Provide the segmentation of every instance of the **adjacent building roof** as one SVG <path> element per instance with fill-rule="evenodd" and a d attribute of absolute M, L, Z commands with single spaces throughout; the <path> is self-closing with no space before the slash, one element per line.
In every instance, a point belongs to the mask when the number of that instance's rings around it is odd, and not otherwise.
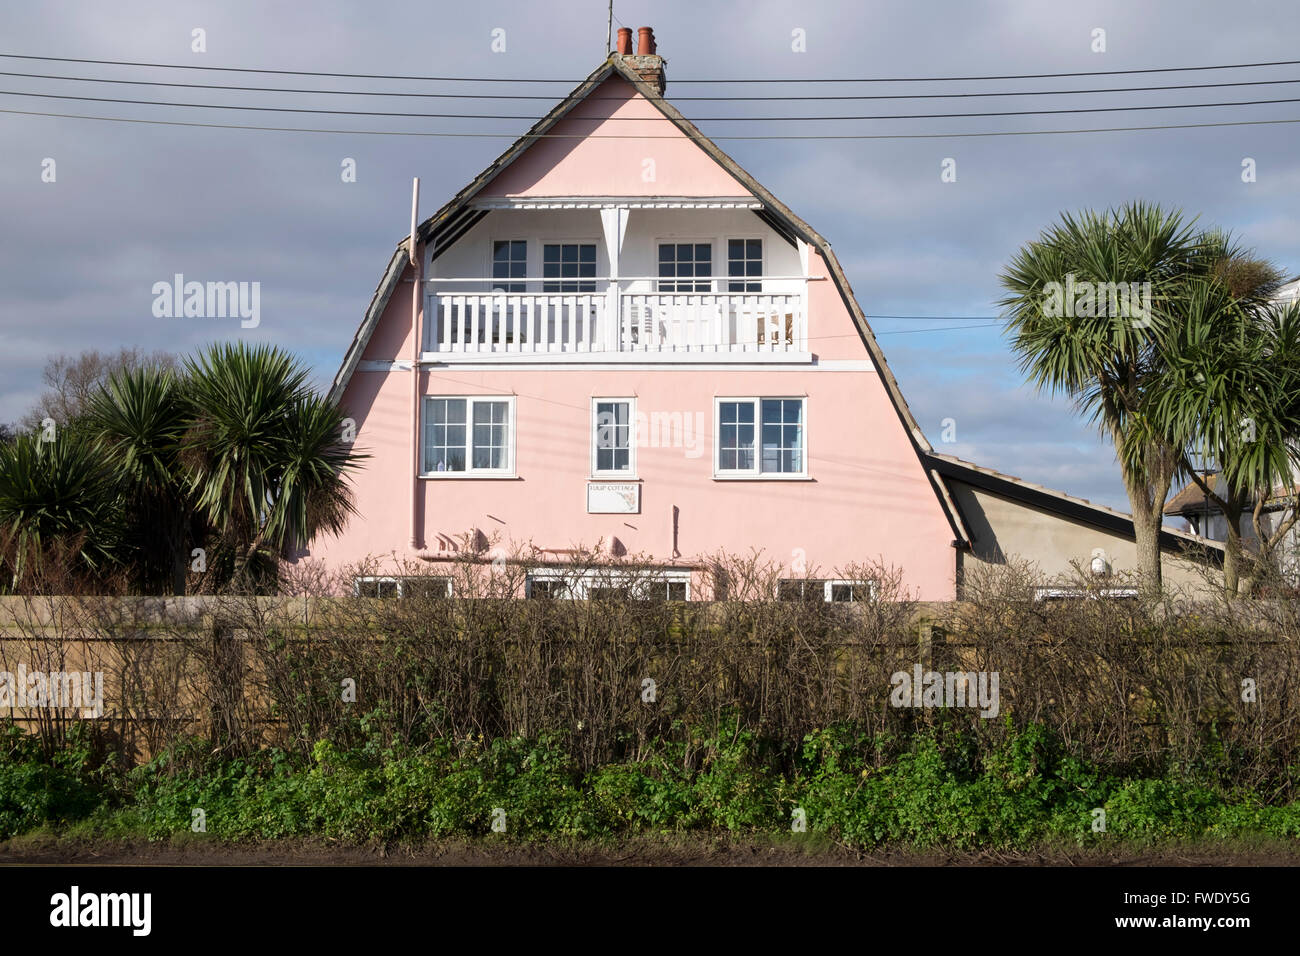
<path fill-rule="evenodd" d="M 1133 520 L 1128 514 L 993 470 L 952 456 L 931 452 L 927 457 L 933 469 L 942 479 L 962 482 L 1012 500 L 1106 531 L 1132 539 L 1134 535 Z M 1224 545 L 1185 532 L 1164 528 L 1161 532 L 1161 548 L 1167 550 L 1182 550 L 1190 546 L 1205 547 L 1220 551 Z"/>
<path fill-rule="evenodd" d="M 1209 513 L 1218 514 L 1220 510 L 1213 500 L 1208 498 L 1203 489 L 1194 482 L 1190 482 L 1170 499 L 1163 510 L 1165 515 L 1197 515 Z M 1280 485 L 1274 488 L 1265 503 L 1265 509 L 1287 507 L 1300 493 L 1300 485 L 1289 488 Z M 1217 473 L 1211 473 L 1206 482 L 1215 493 L 1220 495 L 1224 493 L 1222 476 Z M 1245 504 L 1246 508 L 1253 508 L 1255 498 L 1251 496 Z"/>

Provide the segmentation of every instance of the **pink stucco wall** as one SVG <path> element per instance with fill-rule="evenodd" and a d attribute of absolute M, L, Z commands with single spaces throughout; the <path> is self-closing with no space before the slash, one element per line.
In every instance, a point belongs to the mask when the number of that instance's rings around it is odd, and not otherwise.
<path fill-rule="evenodd" d="M 954 596 L 952 533 L 879 378 L 875 371 L 810 369 L 806 366 L 725 369 L 676 366 L 594 369 L 589 367 L 481 369 L 463 365 L 433 368 L 420 374 L 420 395 L 512 395 L 516 396 L 516 479 L 441 478 L 418 481 L 417 510 L 422 546 L 437 552 L 439 534 L 455 539 L 474 527 L 509 542 L 563 550 L 617 537 L 626 549 L 669 564 L 673 558 L 673 507 L 678 509 L 677 548 L 683 562 L 721 549 L 744 554 L 755 548 L 788 567 L 800 550 L 809 567 L 819 566 L 826 577 L 836 566 L 878 558 L 905 569 L 905 584 L 923 600 L 948 600 Z M 372 557 L 413 558 L 409 541 L 409 371 L 357 371 L 351 379 L 342 403 L 358 424 L 357 448 L 372 455 L 354 481 L 359 514 L 342 537 L 318 539 L 310 554 L 337 566 Z M 678 447 L 638 447 L 638 473 L 642 486 L 642 511 L 634 515 L 586 514 L 592 396 L 636 396 L 638 413 L 701 414 L 703 425 L 697 452 Z M 713 479 L 714 396 L 807 395 L 808 481 Z M 868 359 L 843 305 L 827 282 L 809 324 L 815 352 L 820 341 L 840 359 Z M 366 361 L 409 357 L 409 285 L 400 285 L 365 353 Z"/>
<path fill-rule="evenodd" d="M 720 366 L 623 364 L 616 368 L 577 364 L 550 367 L 441 365 L 419 373 L 420 395 L 514 395 L 516 403 L 516 475 L 513 479 L 419 479 L 416 506 L 420 546 L 436 553 L 440 534 L 454 539 L 474 528 L 507 542 L 560 550 L 617 537 L 627 551 L 671 564 L 676 507 L 678 563 L 721 550 L 744 554 L 755 548 L 788 567 L 799 557 L 826 576 L 847 563 L 879 559 L 904 569 L 906 586 L 922 600 L 953 599 L 955 563 L 951 529 L 840 295 L 829 280 L 808 282 L 809 349 L 821 365 Z M 410 371 L 358 369 L 341 400 L 358 425 L 357 448 L 372 455 L 354 481 L 359 515 L 341 537 L 317 539 L 310 554 L 337 566 L 372 557 L 416 558 L 410 538 Z M 537 145 L 488 187 L 497 195 L 740 195 L 746 190 L 682 135 L 676 140 L 550 140 Z M 591 398 L 636 396 L 638 412 L 702 416 L 698 452 L 681 447 L 638 447 L 636 472 L 643 488 L 640 514 L 587 514 L 586 489 L 590 474 Z M 714 397 L 724 396 L 793 396 L 805 395 L 809 480 L 727 480 L 713 478 Z M 600 94 L 619 98 L 587 102 L 564 124 L 584 131 L 613 125 L 599 118 L 610 115 L 648 116 L 643 122 L 617 124 L 622 133 L 643 129 L 662 135 L 674 129 L 621 80 L 605 83 Z M 364 362 L 410 359 L 410 288 L 406 281 L 398 287 L 364 353 Z M 642 179 L 642 158 L 655 157 L 656 181 Z M 813 252 L 809 275 L 827 276 L 826 264 Z"/>
<path fill-rule="evenodd" d="M 749 190 L 699 150 L 696 144 L 622 78 L 611 78 L 548 132 L 558 137 L 580 136 L 597 138 L 555 138 L 538 141 L 481 192 L 481 196 L 678 196 L 689 197 L 749 195 Z"/>

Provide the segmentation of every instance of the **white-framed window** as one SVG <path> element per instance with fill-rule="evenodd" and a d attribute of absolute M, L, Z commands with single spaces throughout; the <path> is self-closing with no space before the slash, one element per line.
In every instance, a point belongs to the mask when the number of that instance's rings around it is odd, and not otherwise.
<path fill-rule="evenodd" d="M 840 579 L 814 579 L 795 578 L 779 580 L 778 585 L 777 596 L 779 600 L 788 601 L 808 600 L 832 603 L 848 603 L 874 600 L 875 594 L 875 584 L 871 581 Z"/>
<path fill-rule="evenodd" d="M 547 242 L 542 246 L 543 291 L 550 293 L 576 293 L 596 291 L 596 266 L 597 244 L 593 242 Z"/>
<path fill-rule="evenodd" d="M 593 568 L 580 570 L 561 568 L 533 568 L 526 575 L 526 597 L 531 598 L 608 599 L 620 597 L 631 600 L 652 601 L 686 601 L 690 599 L 690 581 L 691 573 L 689 569 L 648 569 L 633 571 L 614 568 Z"/>
<path fill-rule="evenodd" d="M 658 244 L 658 278 L 657 291 L 670 293 L 679 292 L 711 292 L 713 287 L 713 246 L 711 241 L 663 241 Z"/>
<path fill-rule="evenodd" d="M 515 418 L 515 400 L 513 396 L 425 396 L 423 406 L 424 412 L 421 474 L 426 477 L 514 477 Z"/>
<path fill-rule="evenodd" d="M 780 579 L 777 584 L 777 599 L 783 601 L 824 600 L 826 580 L 818 579 L 795 578 L 795 579 Z"/>
<path fill-rule="evenodd" d="M 715 398 L 715 419 L 714 465 L 716 477 L 807 478 L 805 399 L 801 397 Z"/>
<path fill-rule="evenodd" d="M 452 577 L 443 575 L 423 575 L 419 576 L 364 576 L 355 578 L 353 582 L 353 591 L 355 596 L 377 598 L 425 597 L 450 597 L 453 592 Z"/>
<path fill-rule="evenodd" d="M 1103 598 L 1134 599 L 1138 598 L 1140 591 L 1136 588 L 1106 588 L 1095 590 L 1073 587 L 1040 587 L 1034 589 L 1034 601 L 1055 600 L 1070 600 Z"/>
<path fill-rule="evenodd" d="M 593 477 L 614 477 L 633 478 L 636 474 L 636 463 L 635 398 L 592 398 L 592 448 L 591 473 Z"/>
<path fill-rule="evenodd" d="M 510 293 L 522 293 L 526 291 L 526 284 L 523 280 L 527 277 L 527 241 L 519 239 L 494 240 L 492 244 L 492 290 Z"/>
<path fill-rule="evenodd" d="M 733 293 L 742 292 L 762 292 L 763 258 L 763 242 L 761 238 L 728 238 L 727 243 L 727 261 L 728 291 Z"/>
<path fill-rule="evenodd" d="M 835 603 L 864 602 L 874 600 L 875 596 L 875 583 L 871 581 L 839 579 L 832 579 L 824 582 L 824 599 L 828 602 Z"/>

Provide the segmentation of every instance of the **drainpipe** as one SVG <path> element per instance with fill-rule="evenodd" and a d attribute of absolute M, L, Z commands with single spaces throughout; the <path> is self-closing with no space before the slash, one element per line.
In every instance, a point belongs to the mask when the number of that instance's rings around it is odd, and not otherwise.
<path fill-rule="evenodd" d="M 419 182 L 418 177 L 413 180 L 410 235 L 408 245 L 409 260 L 413 271 L 411 306 L 412 345 L 410 422 L 409 426 L 411 479 L 410 496 L 410 546 L 414 551 L 419 545 L 418 517 L 419 471 L 419 364 L 421 341 L 420 317 L 422 282 L 421 259 L 417 241 Z"/>

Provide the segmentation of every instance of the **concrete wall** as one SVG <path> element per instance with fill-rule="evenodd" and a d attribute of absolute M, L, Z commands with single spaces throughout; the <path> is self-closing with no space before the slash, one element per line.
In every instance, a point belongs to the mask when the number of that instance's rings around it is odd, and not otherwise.
<path fill-rule="evenodd" d="M 1086 570 L 1095 549 L 1102 549 L 1114 572 L 1137 571 L 1135 544 L 1131 537 L 1101 529 L 990 492 L 950 478 L 948 484 L 974 541 L 974 548 L 960 557 L 963 570 L 980 565 L 997 565 L 1015 559 L 1031 561 L 1046 576 L 1072 574 L 1071 561 L 1078 561 Z M 1167 587 L 1200 590 L 1206 583 L 1195 567 L 1175 554 L 1166 552 L 1162 566 L 1162 578 Z"/>

